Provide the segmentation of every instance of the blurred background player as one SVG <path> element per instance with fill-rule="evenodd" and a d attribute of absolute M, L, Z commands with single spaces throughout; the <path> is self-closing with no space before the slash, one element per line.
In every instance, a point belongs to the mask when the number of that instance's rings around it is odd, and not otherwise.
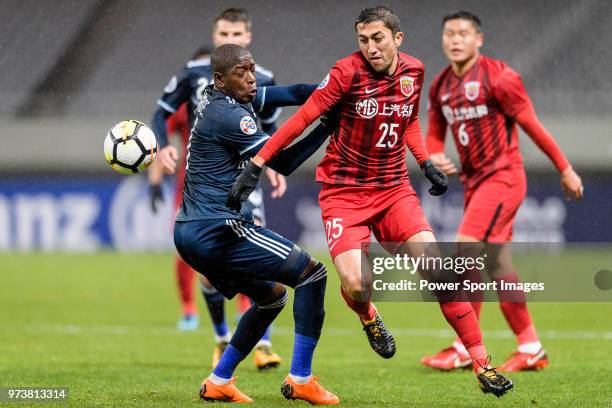
<path fill-rule="evenodd" d="M 166 119 L 185 103 L 189 120 L 189 130 L 193 126 L 194 110 L 202 97 L 205 87 L 213 82 L 213 77 L 209 58 L 202 54 L 197 59 L 188 61 L 185 67 L 177 76 L 173 76 L 164 89 L 164 94 L 158 102 L 159 106 L 153 117 L 152 127 L 158 137 L 166 138 Z M 234 44 L 247 48 L 252 38 L 250 17 L 245 9 L 229 8 L 214 19 L 212 37 L 214 46 L 218 47 L 225 44 Z M 201 289 L 209 311 L 215 332 L 215 340 L 217 344 L 213 353 L 212 363 L 213 367 L 232 337 L 225 317 L 224 298 L 205 278 L 201 278 Z M 267 330 L 255 349 L 254 360 L 257 367 L 263 369 L 277 366 L 282 360 L 272 349 L 269 330 Z M 264 225 L 263 196 L 259 188 L 251 200 L 244 205 L 243 211 L 252 215 L 257 224 Z M 276 129 L 275 121 L 280 113 L 280 108 L 264 108 L 258 115 L 261 121 L 262 130 L 267 133 L 271 133 Z M 266 173 L 274 189 L 270 195 L 274 198 L 282 197 L 286 189 L 285 177 L 267 168 Z M 256 78 L 259 86 L 267 86 L 274 85 L 273 73 L 256 65 Z M 178 327 L 190 329 L 197 327 L 197 318 L 193 307 L 191 313 L 184 314 L 178 323 Z M 181 288 L 180 292 L 193 291 L 191 287 Z M 179 278 L 179 283 L 186 282 L 188 278 Z M 159 193 L 160 189 L 153 187 L 151 191 Z M 194 275 L 190 272 L 183 272 L 187 275 Z"/>
<path fill-rule="evenodd" d="M 255 186 L 256 177 L 262 166 L 288 145 L 322 114 L 336 107 L 340 113 L 339 128 L 332 136 L 324 157 L 317 168 L 316 179 L 322 184 L 319 201 L 327 234 L 329 250 L 341 282 L 341 294 L 348 306 L 357 314 L 373 350 L 384 358 L 391 358 L 396 350 L 394 339 L 370 299 L 372 282 L 367 273 L 367 254 L 371 233 L 391 253 L 407 254 L 413 257 L 421 256 L 425 247 L 436 240 L 420 205 L 420 201 L 409 180 L 406 159 L 407 146 L 433 186 L 429 191 L 431 195 L 442 195 L 447 189 L 447 177 L 432 164 L 423 139 L 418 117 L 419 101 L 423 83 L 424 67 L 420 61 L 398 50 L 403 40 L 399 19 L 390 9 L 381 6 L 363 9 L 355 23 L 359 51 L 337 62 L 310 98 L 272 137 L 246 167 L 230 191 L 230 199 L 245 195 Z M 458 301 L 458 292 L 449 300 L 440 300 L 439 305 L 447 321 L 466 344 L 482 392 L 501 396 L 513 387 L 512 382 L 491 368 L 477 318 L 469 302 Z"/>
<path fill-rule="evenodd" d="M 582 182 L 552 137 L 540 122 L 519 75 L 503 62 L 481 55 L 479 50 L 483 43 L 480 18 L 471 13 L 462 11 L 443 17 L 442 48 L 450 64 L 434 80 L 429 91 L 429 123 L 426 141 L 433 163 L 450 176 L 459 172 L 444 152 L 446 129 L 450 126 L 461 163 L 460 179 L 464 186 L 464 215 L 457 234 L 457 241 L 477 251 L 482 251 L 485 247 L 474 243 L 496 243 L 495 256 L 488 259 L 487 270 L 492 280 L 517 283 L 518 279 L 511 257 L 511 244 L 514 218 L 526 194 L 526 177 L 518 143 L 517 123 L 549 158 L 561 175 L 561 185 L 566 198 L 581 199 L 583 192 Z M 543 368 L 548 365 L 548 360 L 528 311 L 523 291 L 511 294 L 512 298 L 500 298 L 500 307 L 518 342 L 518 350 L 498 370 L 517 371 Z M 439 369 L 448 370 L 470 365 L 470 358 L 463 344 L 457 337 L 452 346 L 432 356 L 422 358 L 424 365 Z M 471 303 L 478 316 L 481 308 L 480 298 Z"/>

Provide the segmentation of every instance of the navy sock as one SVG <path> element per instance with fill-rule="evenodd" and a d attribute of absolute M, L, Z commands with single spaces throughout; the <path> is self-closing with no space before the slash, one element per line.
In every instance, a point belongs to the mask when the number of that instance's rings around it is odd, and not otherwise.
<path fill-rule="evenodd" d="M 324 306 L 324 302 L 327 274 L 326 270 L 323 264 L 319 263 L 311 272 L 309 275 L 303 278 L 302 282 L 295 286 L 293 310 L 295 325 L 295 333 L 316 339 L 320 337 L 325 314 Z"/>
<path fill-rule="evenodd" d="M 292 362 L 290 372 L 291 375 L 302 377 L 309 377 L 312 373 L 312 363 L 314 352 L 318 339 L 311 337 L 301 335 L 296 332 L 294 340 L 294 345 Z"/>
<path fill-rule="evenodd" d="M 295 376 L 306 377 L 312 375 L 312 362 L 315 348 L 320 336 L 325 314 L 324 305 L 324 299 L 326 284 L 326 270 L 323 264 L 319 263 L 295 288 L 294 302 L 293 309 L 295 324 L 295 334 L 293 355 L 290 373 Z"/>
<path fill-rule="evenodd" d="M 255 304 L 248 309 L 242 317 L 231 340 L 230 344 L 240 352 L 245 355 L 250 352 L 261 338 L 268 327 L 281 311 L 288 298 L 288 294 L 285 290 L 282 296 L 277 300 L 267 305 L 259 305 Z"/>
<path fill-rule="evenodd" d="M 223 353 L 219 362 L 213 371 L 214 374 L 224 379 L 231 379 L 234 371 L 238 364 L 243 360 L 246 355 L 242 353 L 230 344 Z"/>
<path fill-rule="evenodd" d="M 220 337 L 225 336 L 229 331 L 227 323 L 225 319 L 224 306 L 225 300 L 223 296 L 213 288 L 208 288 L 201 284 L 201 290 L 207 305 L 216 335 Z"/>

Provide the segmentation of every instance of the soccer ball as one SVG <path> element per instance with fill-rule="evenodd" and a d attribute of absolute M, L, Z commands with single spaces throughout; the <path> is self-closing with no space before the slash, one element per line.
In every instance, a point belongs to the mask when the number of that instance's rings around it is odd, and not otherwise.
<path fill-rule="evenodd" d="M 124 174 L 133 174 L 144 170 L 151 165 L 157 154 L 158 148 L 156 139 L 154 133 L 142 122 L 135 120 L 125 120 L 117 124 L 109 130 L 104 142 L 104 152 L 106 160 L 114 170 Z"/>

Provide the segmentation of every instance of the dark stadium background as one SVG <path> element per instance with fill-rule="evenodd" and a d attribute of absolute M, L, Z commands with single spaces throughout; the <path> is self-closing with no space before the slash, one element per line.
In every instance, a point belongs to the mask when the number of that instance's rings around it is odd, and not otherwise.
<path fill-rule="evenodd" d="M 111 245 L 121 250 L 170 248 L 171 206 L 156 218 L 149 212 L 144 177 L 116 175 L 103 160 L 102 142 L 108 129 L 121 119 L 133 118 L 148 122 L 165 83 L 202 44 L 210 44 L 211 19 L 227 6 L 246 7 L 252 15 L 254 40 L 251 49 L 257 62 L 275 72 L 277 83 L 320 82 L 334 62 L 357 49 L 353 22 L 360 9 L 373 3 L 361 1 L 234 1 L 149 1 L 95 0 L 42 2 L 12 0 L 0 2 L 0 132 L 0 250 L 49 250 L 92 251 Z M 387 1 L 400 17 L 406 37 L 402 49 L 426 63 L 426 84 L 446 64 L 440 48 L 441 17 L 459 7 L 475 12 L 482 18 L 485 38 L 484 54 L 504 60 L 519 71 L 542 119 L 585 181 L 585 202 L 571 205 L 562 200 L 557 175 L 547 158 L 523 135 L 521 142 L 529 180 L 529 197 L 520 212 L 516 239 L 528 241 L 612 241 L 609 221 L 612 192 L 612 84 L 610 80 L 612 24 L 612 3 L 607 1 L 561 1 L 434 1 Z M 324 238 L 316 202 L 317 186 L 313 181 L 313 170 L 323 150 L 289 180 L 291 186 L 286 199 L 269 203 L 269 226 L 308 246 L 324 249 Z M 452 239 L 461 211 L 460 191 L 456 179 L 451 194 L 440 200 L 421 195 L 431 220 L 441 239 Z M 413 179 L 420 192 L 422 179 L 411 162 Z M 426 98 L 422 98 L 421 115 L 425 125 Z M 279 123 L 293 110 L 285 109 Z M 448 151 L 455 151 L 451 140 Z"/>

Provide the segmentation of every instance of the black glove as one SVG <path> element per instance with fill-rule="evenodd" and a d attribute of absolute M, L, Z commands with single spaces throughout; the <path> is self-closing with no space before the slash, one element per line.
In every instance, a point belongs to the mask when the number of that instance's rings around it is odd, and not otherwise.
<path fill-rule="evenodd" d="M 161 205 L 164 201 L 164 197 L 162 189 L 160 184 L 155 185 L 151 184 L 149 187 L 150 202 L 153 213 L 157 213 L 157 212 Z"/>
<path fill-rule="evenodd" d="M 438 196 L 443 194 L 447 191 L 448 187 L 448 179 L 445 173 L 443 172 L 433 164 L 431 160 L 427 159 L 422 163 L 421 167 L 427 179 L 432 183 L 432 187 L 427 191 L 433 196 Z"/>
<path fill-rule="evenodd" d="M 238 176 L 229 191 L 226 204 L 231 210 L 240 211 L 242 202 L 244 202 L 254 190 L 257 186 L 262 170 L 262 168 L 258 166 L 251 160 L 249 160 L 246 166 Z"/>

